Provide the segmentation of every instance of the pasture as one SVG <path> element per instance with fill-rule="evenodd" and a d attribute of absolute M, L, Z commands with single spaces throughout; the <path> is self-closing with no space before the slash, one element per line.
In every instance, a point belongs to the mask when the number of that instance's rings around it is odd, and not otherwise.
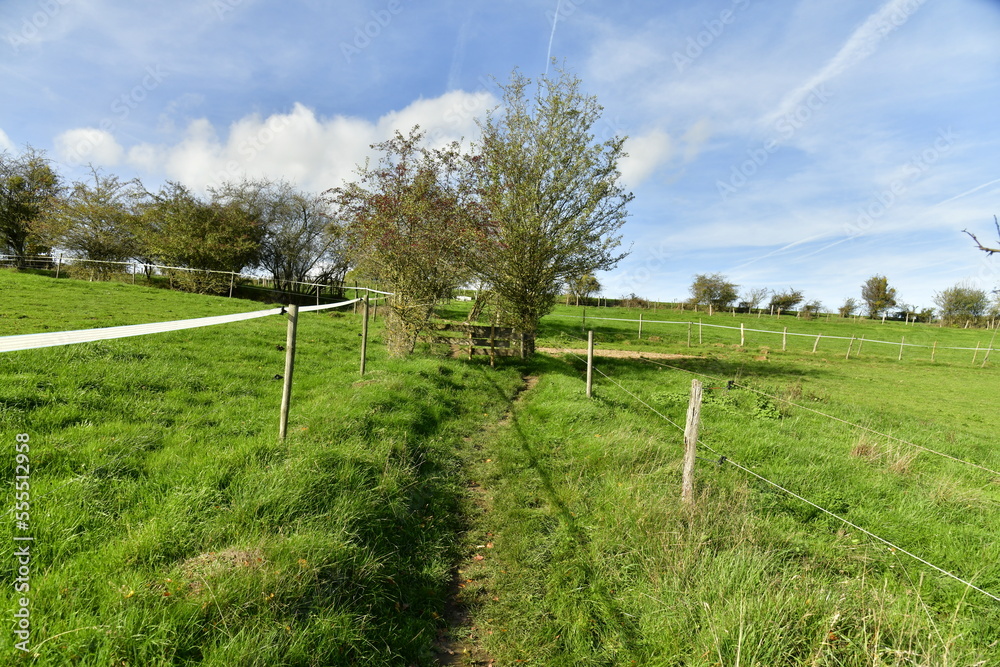
<path fill-rule="evenodd" d="M 357 378 L 360 317 L 349 312 L 302 315 L 290 437 L 277 440 L 285 321 L 278 317 L 152 336 L 0 355 L 0 420 L 10 508 L 0 538 L 12 546 L 16 433 L 31 435 L 31 660 L 40 665 L 231 665 L 434 664 L 441 634 L 452 636 L 451 664 L 631 665 L 1000 665 L 1000 602 L 875 539 L 875 535 L 996 596 L 1000 593 L 1000 455 L 994 443 L 1000 417 L 992 406 L 1000 359 L 944 348 L 987 346 L 991 332 L 904 324 L 646 311 L 643 318 L 682 322 L 638 325 L 595 318 L 637 319 L 634 309 L 586 309 L 599 348 L 683 354 L 678 359 L 598 358 L 594 399 L 584 397 L 584 363 L 577 354 L 540 355 L 527 362 L 452 359 L 428 347 L 406 360 L 388 360 L 376 340 L 369 347 L 368 375 Z M 261 304 L 146 288 L 1 272 L 0 335 L 160 321 L 262 309 Z M 692 377 L 706 383 L 694 504 L 680 504 L 681 431 Z M 542 322 L 538 346 L 583 349 L 582 308 L 560 306 Z M 865 342 L 860 354 L 845 358 L 851 336 L 897 342 L 895 346 Z M 740 347 L 739 323 L 801 336 L 751 333 Z M 17 578 L 17 563 L 9 549 L 0 563 L 6 581 Z M 0 650 L 8 663 L 21 656 L 11 634 Z M 456 303 L 439 314 L 459 320 L 469 305 Z M 20 596 L 7 586 L 3 603 L 13 611 Z M 816 504 L 801 502 L 762 477 Z"/>

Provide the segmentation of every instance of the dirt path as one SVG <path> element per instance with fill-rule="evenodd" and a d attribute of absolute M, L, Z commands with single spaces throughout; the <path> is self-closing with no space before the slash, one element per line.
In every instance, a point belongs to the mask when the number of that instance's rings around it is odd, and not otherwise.
<path fill-rule="evenodd" d="M 482 649 L 481 629 L 472 622 L 471 608 L 493 595 L 484 576 L 483 562 L 493 545 L 494 534 L 482 531 L 482 520 L 476 519 L 464 538 L 467 554 L 454 570 L 449 597 L 444 616 L 447 626 L 441 630 L 433 645 L 437 664 L 458 667 L 492 667 L 496 661 Z M 527 391 L 535 387 L 540 379 L 536 376 L 525 376 L 523 385 L 500 420 L 484 429 L 475 439 L 490 437 L 497 428 L 505 428 L 510 424 L 511 412 Z M 491 497 L 489 491 L 478 482 L 470 479 L 467 484 L 470 496 L 470 509 L 480 517 L 491 511 Z M 466 438 L 473 450 L 479 450 L 483 447 L 476 443 L 473 438 Z"/>

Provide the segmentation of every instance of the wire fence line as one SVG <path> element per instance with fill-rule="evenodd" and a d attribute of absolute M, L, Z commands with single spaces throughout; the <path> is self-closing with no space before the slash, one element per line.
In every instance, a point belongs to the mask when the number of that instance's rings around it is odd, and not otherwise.
<path fill-rule="evenodd" d="M 751 333 L 770 334 L 780 336 L 796 336 L 805 338 L 855 341 L 862 340 L 856 337 L 841 336 L 748 328 L 744 327 L 723 325 L 689 321 L 672 321 L 584 316 L 568 315 L 559 315 L 555 317 L 574 319 L 636 323 L 642 324 L 691 325 L 700 327 L 722 329 Z M 991 352 L 997 351 L 997 348 L 987 347 L 964 347 L 929 345 L 899 341 L 888 341 L 864 338 L 863 343 L 870 343 L 891 345 L 898 348 L 903 347 L 942 350 L 949 350 Z"/>
<path fill-rule="evenodd" d="M 271 280 L 267 277 L 239 272 L 164 265 L 135 261 L 95 260 L 84 258 L 57 256 L 35 256 L 24 258 L 12 255 L 0 255 L 0 263 L 7 263 L 19 261 L 24 261 L 28 263 L 41 263 L 47 266 L 60 265 L 86 264 L 109 265 L 128 267 L 137 273 L 140 268 L 145 269 L 180 271 L 202 274 L 215 274 L 232 277 L 243 280 Z M 329 286 L 329 283 L 310 282 L 290 280 L 282 280 L 283 283 L 293 285 L 303 285 L 311 287 L 322 287 Z"/>
<path fill-rule="evenodd" d="M 702 440 L 698 439 L 699 444 L 720 457 L 719 464 L 727 463 L 794 498 L 887 546 L 893 554 L 898 551 L 910 557 L 920 563 L 1000 603 L 1000 597 L 927 560 L 881 536 L 853 522 L 765 477 L 725 455 Z M 683 433 L 684 428 L 655 409 L 647 402 L 602 371 L 595 365 L 593 369 L 620 389 L 658 416 Z M 569 354 L 586 364 L 588 360 L 569 350 Z M 713 379 L 718 379 L 707 375 L 695 373 Z"/>
<path fill-rule="evenodd" d="M 943 452 L 888 434 L 884 433 L 872 428 L 846 420 L 768 393 L 746 385 L 735 380 L 731 380 L 733 385 L 794 407 L 814 413 L 821 416 L 846 425 L 863 430 L 872 434 L 889 439 L 956 462 L 979 469 L 1000 477 L 1000 472 L 979 464 L 965 460 Z M 641 361 L 722 382 L 721 378 L 645 358 L 640 358 Z"/>

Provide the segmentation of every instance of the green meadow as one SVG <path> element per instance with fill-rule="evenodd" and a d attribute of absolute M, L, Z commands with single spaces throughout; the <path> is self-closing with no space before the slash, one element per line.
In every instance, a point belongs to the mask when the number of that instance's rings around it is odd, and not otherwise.
<path fill-rule="evenodd" d="M 0 355 L 0 450 L 9 485 L 0 570 L 8 583 L 18 576 L 12 536 L 31 534 L 30 651 L 21 652 L 12 631 L 0 644 L 4 663 L 51 665 L 435 665 L 439 637 L 452 637 L 445 664 L 519 665 L 1000 665 L 1000 602 L 910 557 L 905 551 L 1000 597 L 1000 456 L 994 438 L 1000 419 L 994 407 L 1000 356 L 981 363 L 992 332 L 849 320 L 717 315 L 665 309 L 643 311 L 644 325 L 595 318 L 638 319 L 639 310 L 586 308 L 560 306 L 542 322 L 538 346 L 578 351 L 488 364 L 482 356 L 468 362 L 426 345 L 405 361 L 386 358 L 374 324 L 366 377 L 358 377 L 360 315 L 325 311 L 301 315 L 289 438 L 277 439 L 285 322 L 279 317 L 135 338 Z M 130 324 L 257 310 L 263 304 L 112 283 L 94 283 L 0 272 L 0 335 Z M 680 503 L 681 433 L 693 377 L 705 384 L 694 503 Z M 17 530 L 13 518 L 16 437 L 30 435 L 30 531 Z M 596 358 L 594 398 L 585 397 L 585 329 L 594 329 L 597 348 L 676 354 L 677 358 Z M 3 607 L 14 612 L 22 595 L 5 585 Z M 855 524 L 849 525 L 763 480 L 768 480 Z M 461 319 L 468 308 L 448 305 L 438 314 Z"/>

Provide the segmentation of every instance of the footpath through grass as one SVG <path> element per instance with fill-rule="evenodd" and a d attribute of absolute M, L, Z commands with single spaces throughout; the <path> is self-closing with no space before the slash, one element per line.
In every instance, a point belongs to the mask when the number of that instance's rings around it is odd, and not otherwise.
<path fill-rule="evenodd" d="M 0 529 L 3 608 L 14 611 L 21 596 L 30 599 L 31 651 L 23 656 L 11 632 L 0 645 L 0 663 L 48 665 L 391 665 L 428 663 L 448 593 L 462 519 L 458 510 L 465 485 L 458 445 L 485 422 L 498 419 L 522 379 L 513 368 L 485 374 L 479 366 L 442 359 L 385 360 L 378 343 L 370 345 L 369 376 L 358 381 L 359 316 L 319 313 L 301 316 L 290 434 L 283 444 L 276 439 L 286 321 L 279 317 L 166 334 L 0 355 L 0 425 L 8 511 Z M 261 304 L 105 283 L 94 284 L 1 272 L 0 334 L 15 334 L 176 319 L 260 309 Z M 30 435 L 30 529 L 14 529 L 15 434 Z M 12 536 L 30 534 L 30 591 L 14 592 L 19 565 Z"/>
<path fill-rule="evenodd" d="M 862 359 L 811 353 L 811 349 L 764 354 L 757 348 L 652 341 L 640 349 L 691 353 L 698 357 L 665 362 L 674 367 L 707 375 L 701 438 L 718 453 L 701 450 L 695 507 L 686 510 L 680 503 L 681 432 L 598 373 L 594 401 L 584 398 L 583 361 L 569 357 L 537 361 L 538 386 L 524 397 L 506 427 L 479 452 L 472 472 L 486 490 L 491 510 L 478 521 L 474 535 L 494 545 L 470 574 L 476 631 L 499 664 L 576 665 L 1000 665 L 1000 603 L 974 591 L 730 465 L 713 463 L 721 454 L 996 595 L 1000 595 L 1000 477 L 789 405 L 785 399 L 999 471 L 995 436 L 999 419 L 991 404 L 998 371 L 958 362 L 899 361 L 862 352 Z M 692 374 L 636 359 L 597 359 L 598 368 L 674 422 L 683 426 Z M 578 346 L 556 320 L 542 331 L 554 343 Z M 605 329 L 602 345 L 627 347 Z M 740 387 L 751 387 L 776 397 L 771 398 Z M 957 339 L 956 331 L 934 332 Z"/>

